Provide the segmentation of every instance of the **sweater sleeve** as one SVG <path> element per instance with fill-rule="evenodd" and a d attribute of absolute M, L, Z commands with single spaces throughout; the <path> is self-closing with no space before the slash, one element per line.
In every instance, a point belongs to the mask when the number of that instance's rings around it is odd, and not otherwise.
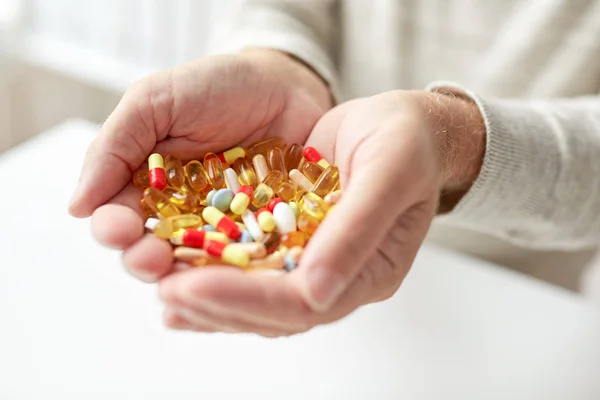
<path fill-rule="evenodd" d="M 279 50 L 295 56 L 311 67 L 329 84 L 333 95 L 336 99 L 340 98 L 335 68 L 335 55 L 337 35 L 337 0 L 236 0 L 232 8 L 233 12 L 217 31 L 210 44 L 210 52 L 215 53 L 229 53 L 238 52 L 246 48 L 258 47 Z"/>
<path fill-rule="evenodd" d="M 427 90 L 465 95 L 476 103 L 485 120 L 487 143 L 482 169 L 470 190 L 450 213 L 440 217 L 440 222 L 489 233 L 524 247 L 536 249 L 575 250 L 600 246 L 600 96 L 535 101 L 487 98 L 474 94 L 456 85 L 439 82 L 431 84 Z"/>

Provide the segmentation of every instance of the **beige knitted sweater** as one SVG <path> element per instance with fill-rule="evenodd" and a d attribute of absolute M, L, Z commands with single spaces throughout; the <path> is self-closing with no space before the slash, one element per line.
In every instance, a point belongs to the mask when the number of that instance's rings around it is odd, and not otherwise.
<path fill-rule="evenodd" d="M 239 4 L 215 38 L 218 51 L 236 51 L 249 45 L 280 49 L 298 56 L 317 70 L 332 86 L 340 100 L 369 95 L 393 89 L 435 88 L 444 80 L 457 89 L 463 88 L 478 104 L 485 118 L 487 130 L 487 148 L 481 174 L 470 191 L 451 214 L 440 218 L 439 223 L 486 233 L 526 248 L 574 250 L 600 246 L 600 78 L 600 0 L 238 0 Z"/>

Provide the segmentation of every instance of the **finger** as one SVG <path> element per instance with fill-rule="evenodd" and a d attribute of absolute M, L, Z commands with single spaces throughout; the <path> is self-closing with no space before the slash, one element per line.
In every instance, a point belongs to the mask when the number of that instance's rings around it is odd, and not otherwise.
<path fill-rule="evenodd" d="M 110 203 L 99 208 L 93 213 L 91 222 L 93 235 L 100 243 L 108 247 L 122 250 L 130 246 L 142 237 L 144 232 L 144 224 L 139 207 L 140 191 L 131 185 L 128 186 L 110 201 Z"/>
<path fill-rule="evenodd" d="M 275 332 L 278 336 L 295 334 L 305 332 L 317 325 L 333 322 L 347 315 L 368 300 L 369 293 L 366 287 L 368 280 L 357 280 L 348 291 L 344 294 L 335 308 L 326 313 L 315 313 L 307 305 L 297 287 L 290 280 L 288 275 L 268 275 L 252 272 L 248 273 L 226 268 L 207 268 L 197 269 L 186 274 L 176 274 L 170 275 L 162 280 L 159 287 L 160 297 L 169 305 L 180 308 L 184 307 L 210 313 L 246 324 L 258 326 L 268 331 Z M 239 324 L 237 329 L 248 329 L 247 325 L 243 328 Z M 260 333 L 254 328 L 253 332 Z"/>
<path fill-rule="evenodd" d="M 304 331 L 311 327 L 307 325 L 311 311 L 303 302 L 302 298 L 292 285 L 287 281 L 285 275 L 269 275 L 257 273 L 247 273 L 234 268 L 219 268 L 204 267 L 182 273 L 170 275 L 161 281 L 159 287 L 159 295 L 167 304 L 179 307 L 184 307 L 206 311 L 246 323 L 288 333 Z"/>
<path fill-rule="evenodd" d="M 127 183 L 131 177 L 131 173 L 143 162 L 159 140 L 167 136 L 171 121 L 170 112 L 172 95 L 169 83 L 170 79 L 169 73 L 165 72 L 144 80 L 127 93 L 107 120 L 97 137 L 89 147 L 80 176 L 78 185 L 68 210 L 74 217 L 89 217 L 96 208 L 105 203 L 119 192 Z"/>
<path fill-rule="evenodd" d="M 319 120 L 313 129 L 305 145 L 317 148 L 324 158 L 334 162 L 335 158 L 336 138 L 338 134 L 340 126 L 346 114 L 354 107 L 365 102 L 365 99 L 359 98 L 341 104 L 332 109 Z"/>
<path fill-rule="evenodd" d="M 170 244 L 152 234 L 147 234 L 123 252 L 122 256 L 123 262 L 127 270 L 135 277 L 147 283 L 154 283 L 173 270 L 174 264 L 173 252 Z"/>
<path fill-rule="evenodd" d="M 406 173 L 411 167 L 411 149 L 404 151 L 396 150 L 412 146 L 409 142 L 399 144 L 399 133 L 384 127 L 379 130 L 377 134 L 367 131 L 354 133 L 358 138 L 356 147 L 352 150 L 340 148 L 336 150 L 342 154 L 351 154 L 347 161 L 343 160 L 340 170 L 345 170 L 349 178 L 346 185 L 344 195 L 334 210 L 329 213 L 309 243 L 301 259 L 301 267 L 295 277 L 310 306 L 316 311 L 323 312 L 330 309 L 357 274 L 389 230 L 397 217 L 410 206 L 413 198 L 409 180 L 405 179 Z M 337 139 L 337 146 L 348 146 L 352 143 Z M 406 195 L 398 196 L 397 187 L 402 187 Z"/>
<path fill-rule="evenodd" d="M 225 316 L 219 314 L 205 309 L 176 308 L 176 312 L 190 322 L 195 330 L 204 331 L 222 332 L 227 333 L 252 333 L 271 338 L 285 336 L 290 336 L 292 332 L 265 327 L 261 325 L 246 322 L 238 319 Z"/>
<path fill-rule="evenodd" d="M 168 327 L 173 329 L 182 330 L 193 330 L 194 328 L 193 324 L 186 319 L 181 315 L 179 314 L 172 308 L 167 307 L 163 314 L 163 323 Z"/>

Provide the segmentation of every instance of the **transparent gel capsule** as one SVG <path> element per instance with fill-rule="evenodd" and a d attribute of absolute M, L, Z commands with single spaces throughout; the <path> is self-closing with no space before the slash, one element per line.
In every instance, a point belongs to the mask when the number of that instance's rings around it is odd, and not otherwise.
<path fill-rule="evenodd" d="M 210 187 L 206 173 L 202 163 L 196 160 L 188 162 L 185 168 L 186 183 L 185 188 L 186 188 L 196 193 L 205 193 L 209 191 Z"/>
<path fill-rule="evenodd" d="M 159 190 L 155 188 L 147 188 L 144 192 L 144 199 L 147 205 L 151 210 L 155 212 L 158 217 L 162 219 L 174 216 L 181 214 L 178 208 L 172 204 L 171 205 L 170 198 L 166 194 Z"/>
<path fill-rule="evenodd" d="M 142 189 L 145 189 L 151 186 L 150 185 L 149 173 L 148 169 L 142 169 L 134 173 L 133 178 L 133 183 L 135 187 Z"/>
<path fill-rule="evenodd" d="M 160 221 L 155 228 L 154 234 L 163 239 L 168 239 L 182 234 L 187 229 L 196 229 L 202 226 L 203 222 L 200 216 L 193 214 L 184 214 L 167 218 Z"/>
<path fill-rule="evenodd" d="M 290 171 L 298 168 L 303 158 L 303 146 L 297 144 L 293 144 L 287 148 L 284 155 L 286 171 Z"/>
<path fill-rule="evenodd" d="M 253 187 L 253 188 L 257 186 L 259 182 L 257 176 L 253 167 L 251 163 L 247 159 L 243 158 L 238 158 L 233 165 L 234 170 L 238 173 L 238 179 L 241 185 L 249 185 Z"/>
<path fill-rule="evenodd" d="M 224 187 L 225 182 L 221 160 L 213 153 L 207 153 L 204 158 L 204 168 L 206 172 L 208 179 L 209 183 L 213 189 L 220 189 Z"/>
<path fill-rule="evenodd" d="M 277 147 L 283 150 L 286 146 L 285 140 L 281 137 L 271 137 L 262 139 L 252 143 L 245 148 L 247 157 L 252 158 L 257 154 L 261 154 L 265 157 L 267 157 L 268 151 L 273 148 Z"/>
<path fill-rule="evenodd" d="M 322 198 L 315 194 L 311 192 L 306 192 L 302 197 L 299 204 L 300 209 L 302 213 L 306 213 L 314 217 L 319 220 L 323 219 L 327 211 L 328 207 Z"/>
<path fill-rule="evenodd" d="M 171 155 L 168 155 L 165 159 L 165 170 L 167 182 L 169 186 L 176 188 L 180 188 L 184 185 L 185 181 L 185 173 L 184 168 L 182 162 L 178 158 Z"/>
<path fill-rule="evenodd" d="M 312 192 L 323 198 L 328 194 L 334 190 L 337 186 L 339 182 L 339 172 L 338 168 L 334 166 L 331 166 L 326 169 L 314 183 L 313 187 Z"/>
<path fill-rule="evenodd" d="M 268 156 L 269 164 L 272 171 L 280 171 L 282 174 L 282 180 L 287 182 L 287 170 L 285 164 L 284 156 L 282 150 L 278 148 L 274 148 L 268 151 Z"/>

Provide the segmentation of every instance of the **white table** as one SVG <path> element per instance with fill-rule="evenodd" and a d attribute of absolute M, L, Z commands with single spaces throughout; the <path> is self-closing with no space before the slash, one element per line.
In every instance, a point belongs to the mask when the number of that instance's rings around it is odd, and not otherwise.
<path fill-rule="evenodd" d="M 367 307 L 338 323 L 293 338 L 269 340 L 252 336 L 204 335 L 169 331 L 161 325 L 161 309 L 154 286 L 141 284 L 123 273 L 118 253 L 97 246 L 89 232 L 89 221 L 72 219 L 65 212 L 86 148 L 97 127 L 83 121 L 69 121 L 0 157 L 0 179 L 2 183 L 0 237 L 0 399 L 241 399 L 411 399 L 600 399 L 600 315 L 575 295 L 473 259 L 425 245 L 402 289 L 388 302 Z"/>

